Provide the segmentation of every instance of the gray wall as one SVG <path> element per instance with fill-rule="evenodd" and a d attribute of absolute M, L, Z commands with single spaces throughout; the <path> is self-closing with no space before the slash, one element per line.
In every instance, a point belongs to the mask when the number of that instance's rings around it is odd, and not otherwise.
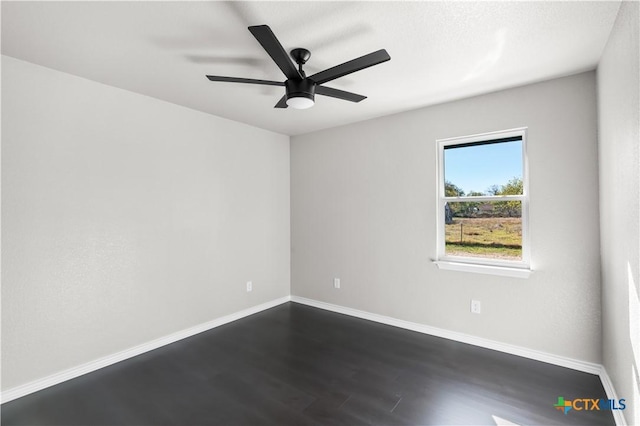
<path fill-rule="evenodd" d="M 3 56 L 2 71 L 2 385 L 4 390 L 252 306 L 290 294 L 289 215 L 289 138 Z M 253 280 L 253 293 L 244 291 L 247 280 Z"/>
<path fill-rule="evenodd" d="M 292 295 L 300 296 L 590 362 L 601 362 L 598 178 L 595 75 L 594 71 L 291 138 Z M 522 279 L 440 270 L 431 261 L 436 255 L 436 139 L 508 129 L 527 125 L 531 199 L 530 217 L 532 264 L 535 273 L 528 279 Z M 470 314 L 469 302 L 473 298 L 482 301 L 483 314 Z M 342 278 L 342 289 L 333 290 L 333 277 Z"/>
<path fill-rule="evenodd" d="M 603 333 L 603 363 L 615 387 L 619 398 L 627 399 L 627 408 L 624 412 L 628 424 L 640 424 L 640 229 L 639 225 L 640 159 L 639 151 L 640 139 L 640 83 L 639 32 L 640 8 L 638 2 L 623 2 L 598 69 L 599 125 L 599 143 L 601 234 Z"/>

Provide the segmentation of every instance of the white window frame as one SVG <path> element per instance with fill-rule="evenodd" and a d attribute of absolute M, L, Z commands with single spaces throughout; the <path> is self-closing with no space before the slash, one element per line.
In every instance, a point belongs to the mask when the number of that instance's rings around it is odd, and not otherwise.
<path fill-rule="evenodd" d="M 527 151 L 527 127 L 519 128 L 460 137 L 437 139 L 437 204 L 436 222 L 437 230 L 437 258 L 435 262 L 440 269 L 444 269 L 528 278 L 531 272 L 530 252 L 529 213 L 529 181 Z M 510 201 L 515 200 L 522 202 L 522 260 L 509 260 L 446 255 L 445 246 L 445 203 L 454 202 Z M 446 146 L 455 145 L 461 145 L 495 140 L 512 137 L 521 137 L 522 147 L 523 195 L 516 195 L 445 197 L 444 152 Z"/>

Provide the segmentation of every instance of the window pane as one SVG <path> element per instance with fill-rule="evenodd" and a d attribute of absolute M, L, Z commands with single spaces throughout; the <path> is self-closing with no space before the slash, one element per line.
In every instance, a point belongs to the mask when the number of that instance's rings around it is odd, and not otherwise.
<path fill-rule="evenodd" d="M 522 261 L 522 201 L 492 201 L 490 202 L 450 202 L 445 205 L 445 255 L 452 256 L 479 257 L 479 258 Z"/>
<path fill-rule="evenodd" d="M 522 195 L 522 140 L 516 141 L 447 146 L 444 151 L 445 196 L 504 195 Z"/>

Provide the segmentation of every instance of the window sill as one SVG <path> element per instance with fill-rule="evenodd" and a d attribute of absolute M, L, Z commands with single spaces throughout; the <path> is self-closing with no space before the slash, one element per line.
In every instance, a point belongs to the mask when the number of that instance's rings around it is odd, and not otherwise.
<path fill-rule="evenodd" d="M 530 269 L 510 267 L 508 266 L 496 266 L 446 261 L 434 261 L 439 269 L 486 274 L 522 278 L 529 278 L 533 271 Z"/>

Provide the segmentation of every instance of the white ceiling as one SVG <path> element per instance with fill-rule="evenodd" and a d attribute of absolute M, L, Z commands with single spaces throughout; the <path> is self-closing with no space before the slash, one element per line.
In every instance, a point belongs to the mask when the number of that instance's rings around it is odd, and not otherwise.
<path fill-rule="evenodd" d="M 2 53 L 99 82 L 280 133 L 294 135 L 592 69 L 597 65 L 619 7 L 620 2 L 314 2 L 2 2 Z M 370 97 L 358 104 L 317 95 L 315 106 L 309 110 L 273 109 L 285 89 L 278 87 L 209 82 L 204 74 L 220 75 L 284 81 L 284 76 L 247 29 L 249 25 L 269 24 L 287 51 L 295 47 L 306 47 L 313 53 L 305 69 L 310 74 L 385 47 L 392 60 L 325 84 Z"/>

